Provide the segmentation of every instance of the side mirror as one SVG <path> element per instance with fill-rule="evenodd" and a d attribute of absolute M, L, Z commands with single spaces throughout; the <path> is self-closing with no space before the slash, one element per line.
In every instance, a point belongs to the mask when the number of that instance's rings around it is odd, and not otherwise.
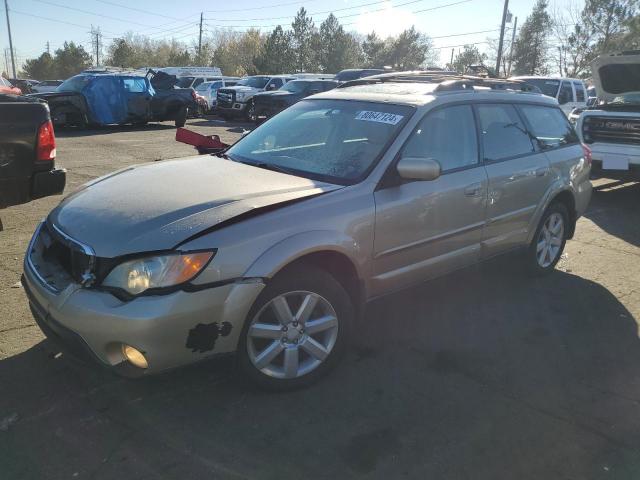
<path fill-rule="evenodd" d="M 429 181 L 437 179 L 441 173 L 441 166 L 439 162 L 431 158 L 421 157 L 402 157 L 398 163 L 396 168 L 401 178 L 408 180 L 418 180 Z"/>
<path fill-rule="evenodd" d="M 319 89 L 312 89 L 309 91 L 309 95 L 312 95 L 320 93 L 322 91 Z"/>
<path fill-rule="evenodd" d="M 269 84 L 266 89 L 268 91 L 276 90 L 276 85 L 274 84 Z"/>

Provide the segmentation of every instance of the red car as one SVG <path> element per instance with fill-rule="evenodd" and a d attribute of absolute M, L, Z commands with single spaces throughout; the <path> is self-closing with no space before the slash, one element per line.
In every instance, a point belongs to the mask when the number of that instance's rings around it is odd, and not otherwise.
<path fill-rule="evenodd" d="M 20 89 L 15 87 L 6 79 L 0 76 L 0 94 L 8 94 L 21 95 L 22 93 Z"/>

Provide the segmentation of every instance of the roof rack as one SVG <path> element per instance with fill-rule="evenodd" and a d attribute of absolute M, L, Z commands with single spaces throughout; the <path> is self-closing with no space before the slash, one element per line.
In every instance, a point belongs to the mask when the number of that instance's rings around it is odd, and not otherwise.
<path fill-rule="evenodd" d="M 435 83 L 439 85 L 433 91 L 435 92 L 451 92 L 465 90 L 473 91 L 476 87 L 487 88 L 492 90 L 515 91 L 531 93 L 541 93 L 539 88 L 524 81 L 520 80 L 479 77 L 459 74 L 456 72 L 427 70 L 427 71 L 398 72 L 376 75 L 345 82 L 336 88 L 345 88 L 353 86 L 384 83 L 388 82 L 401 83 Z"/>

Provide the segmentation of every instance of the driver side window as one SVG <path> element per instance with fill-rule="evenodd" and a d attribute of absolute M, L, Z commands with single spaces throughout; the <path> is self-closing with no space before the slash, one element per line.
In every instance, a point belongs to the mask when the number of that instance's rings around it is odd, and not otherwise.
<path fill-rule="evenodd" d="M 459 105 L 439 109 L 427 114 L 415 130 L 404 147 L 403 156 L 410 156 L 431 158 L 439 162 L 443 173 L 449 171 L 478 164 L 478 146 L 475 122 L 471 105 Z"/>

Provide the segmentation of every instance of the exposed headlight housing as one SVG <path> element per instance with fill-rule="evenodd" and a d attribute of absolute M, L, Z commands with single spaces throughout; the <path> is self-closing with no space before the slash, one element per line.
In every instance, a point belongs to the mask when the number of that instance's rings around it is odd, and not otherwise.
<path fill-rule="evenodd" d="M 214 256 L 214 251 L 192 253 L 180 253 L 139 258 L 121 263 L 110 272 L 102 283 L 103 286 L 122 290 L 131 295 L 138 295 L 148 290 L 167 288 L 183 284 L 191 280 L 200 273 Z"/>
<path fill-rule="evenodd" d="M 240 101 L 244 101 L 248 94 L 249 93 L 243 92 L 237 92 L 236 95 L 236 100 Z"/>

